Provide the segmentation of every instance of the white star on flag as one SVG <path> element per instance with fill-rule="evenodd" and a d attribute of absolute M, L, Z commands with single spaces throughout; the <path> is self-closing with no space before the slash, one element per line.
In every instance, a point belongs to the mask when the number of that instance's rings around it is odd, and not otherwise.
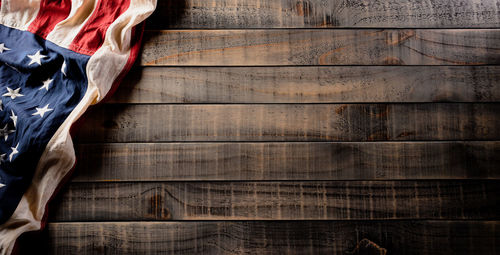
<path fill-rule="evenodd" d="M 10 99 L 16 99 L 14 98 L 18 97 L 25 96 L 19 93 L 19 92 L 21 88 L 16 88 L 18 89 L 13 90 L 8 87 L 7 88 L 8 92 L 2 95 L 4 96 L 8 96 L 12 98 Z"/>
<path fill-rule="evenodd" d="M 5 47 L 4 43 L 1 43 L 0 46 L 0 53 L 2 53 L 7 50 L 11 50 L 9 48 Z"/>
<path fill-rule="evenodd" d="M 17 122 L 18 116 L 14 114 L 16 113 L 13 112 L 13 110 L 11 110 L 11 114 L 10 119 L 12 119 L 14 124 L 14 128 L 15 127 L 17 126 Z"/>
<path fill-rule="evenodd" d="M 45 113 L 54 110 L 47 107 L 50 105 L 48 103 L 45 107 L 41 108 L 36 108 L 36 112 L 32 114 L 32 115 L 36 116 L 34 115 L 39 115 L 43 118 Z"/>
<path fill-rule="evenodd" d="M 4 187 L 5 185 L 0 183 L 0 188 Z"/>
<path fill-rule="evenodd" d="M 3 111 L 3 103 L 1 99 L 0 100 L 0 111 Z"/>
<path fill-rule="evenodd" d="M 38 52 L 33 55 L 27 55 L 27 57 L 31 59 L 30 63 L 27 65 L 33 65 L 31 64 L 38 63 L 36 64 L 41 65 L 41 59 L 47 57 L 47 56 L 40 54 L 40 49 Z"/>
<path fill-rule="evenodd" d="M 6 124 L 3 129 L 2 127 L 0 130 L 0 136 L 4 136 L 5 142 L 8 138 L 8 135 L 16 131 L 14 130 L 8 130 L 8 124 Z"/>
<path fill-rule="evenodd" d="M 38 89 L 40 90 L 45 88 L 47 92 L 49 89 L 49 85 L 52 83 L 53 79 L 47 79 L 47 80 L 43 82 L 43 86 Z"/>
<path fill-rule="evenodd" d="M 12 157 L 19 152 L 17 149 L 19 145 L 19 143 L 15 146 L 17 147 L 11 147 L 12 151 L 9 156 L 9 161 L 12 162 Z"/>

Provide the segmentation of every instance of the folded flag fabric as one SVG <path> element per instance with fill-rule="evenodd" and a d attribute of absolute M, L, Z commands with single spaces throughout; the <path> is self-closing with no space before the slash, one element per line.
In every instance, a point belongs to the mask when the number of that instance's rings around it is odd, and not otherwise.
<path fill-rule="evenodd" d="M 72 125 L 90 105 L 97 103 L 113 90 L 131 66 L 138 54 L 144 19 L 151 14 L 156 5 L 156 0 L 0 0 L 0 254 L 9 254 L 13 251 L 16 239 L 24 232 L 38 230 L 43 227 L 47 204 L 58 186 L 75 165 L 75 155 L 69 131 Z"/>

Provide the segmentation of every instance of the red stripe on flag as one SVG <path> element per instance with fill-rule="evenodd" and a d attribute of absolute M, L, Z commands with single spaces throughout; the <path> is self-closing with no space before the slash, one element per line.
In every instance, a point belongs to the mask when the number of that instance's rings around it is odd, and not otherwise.
<path fill-rule="evenodd" d="M 42 0 L 40 4 L 40 9 L 35 19 L 28 28 L 28 32 L 29 31 L 38 35 L 45 39 L 48 34 L 53 30 L 56 24 L 67 18 L 70 13 L 71 9 L 71 0 Z"/>
<path fill-rule="evenodd" d="M 98 5 L 85 25 L 77 35 L 69 47 L 70 50 L 88 55 L 92 55 L 103 44 L 106 32 L 112 22 L 116 20 L 121 14 L 127 10 L 130 4 L 130 0 L 99 0 Z"/>

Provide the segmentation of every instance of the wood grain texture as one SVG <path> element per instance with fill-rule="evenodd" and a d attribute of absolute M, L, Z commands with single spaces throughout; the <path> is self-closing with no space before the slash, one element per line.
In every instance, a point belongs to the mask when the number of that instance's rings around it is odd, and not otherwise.
<path fill-rule="evenodd" d="M 379 219 L 493 219 L 497 217 L 500 200 L 500 182 L 491 180 L 473 181 L 347 181 L 283 182 L 137 182 L 99 183 L 72 183 L 62 195 L 59 202 L 52 212 L 52 221 L 93 221 L 168 220 L 308 220 L 326 219 L 333 220 L 356 219 L 368 220 Z"/>
<path fill-rule="evenodd" d="M 371 221 L 299 221 L 285 222 L 263 221 L 253 221 L 249 222 L 166 222 L 74 223 L 49 223 L 51 254 L 214 254 L 327 254 L 332 255 L 359 254 L 377 254 L 374 245 L 359 245 L 365 250 L 356 250 L 357 245 L 366 243 L 365 238 L 380 247 L 387 250 L 388 254 L 417 255 L 447 255 L 494 254 L 499 248 L 499 223 L 495 221 L 391 221 L 387 222 Z"/>
<path fill-rule="evenodd" d="M 275 30 L 180 30 L 150 31 L 145 33 L 145 42 L 141 60 L 141 65 L 159 65 L 202 66 L 215 65 L 219 66 L 286 65 L 467 65 L 500 64 L 500 29 L 485 29 L 427 30 L 423 29 L 411 30 L 343 30 L 321 29 L 310 30 L 306 29 L 292 30 L 277 29 Z"/>
<path fill-rule="evenodd" d="M 176 143 L 157 143 L 79 144 L 76 147 L 78 161 L 73 182 L 120 181 L 223 180 L 360 180 L 429 179 L 500 178 L 500 142 L 387 142 L 365 143 L 325 143 L 321 142 L 309 143 Z"/>
<path fill-rule="evenodd" d="M 482 66 L 478 67 L 466 66 L 440 66 L 436 67 L 422 66 L 381 66 L 323 67 L 316 67 L 277 67 L 273 68 L 257 67 L 192 67 L 188 68 L 168 67 L 146 67 L 134 69 L 109 102 L 114 103 L 351 103 L 382 102 L 486 102 L 500 101 L 500 66 Z"/>
<path fill-rule="evenodd" d="M 95 108 L 87 117 L 77 136 L 78 174 L 51 204 L 49 227 L 44 238 L 36 238 L 19 243 L 21 254 L 39 254 L 45 246 L 50 254 L 417 254 L 497 254 L 500 249 L 499 221 L 500 181 L 500 0 L 159 0 L 158 9 L 148 22 L 139 67 L 130 75 L 109 104 Z"/>
<path fill-rule="evenodd" d="M 478 0 L 474 1 L 460 0 L 419 1 L 397 0 L 346 1 L 336 0 L 327 1 L 323 0 L 184 0 L 160 0 L 156 11 L 147 21 L 147 28 L 152 29 L 185 28 L 301 28 L 334 27 L 393 27 L 397 28 L 442 27 L 496 27 L 500 26 L 499 16 L 500 2 L 496 0 Z"/>
<path fill-rule="evenodd" d="M 397 140 L 500 140 L 500 104 L 495 103 L 479 104 L 433 103 L 429 104 L 298 104 L 246 105 L 104 105 L 90 113 L 79 131 L 77 140 L 84 142 L 153 142 L 176 141 L 362 141 Z"/>

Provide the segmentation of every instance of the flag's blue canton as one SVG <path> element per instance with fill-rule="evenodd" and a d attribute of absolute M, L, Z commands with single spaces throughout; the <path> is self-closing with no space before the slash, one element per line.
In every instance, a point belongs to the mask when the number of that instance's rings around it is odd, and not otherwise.
<path fill-rule="evenodd" d="M 0 25 L 0 171 L 0 224 L 6 221 L 12 214 L 30 183 L 35 169 L 46 146 L 57 130 L 83 97 L 87 87 L 86 66 L 89 56 L 82 55 L 60 47 L 28 32 L 17 30 Z"/>

